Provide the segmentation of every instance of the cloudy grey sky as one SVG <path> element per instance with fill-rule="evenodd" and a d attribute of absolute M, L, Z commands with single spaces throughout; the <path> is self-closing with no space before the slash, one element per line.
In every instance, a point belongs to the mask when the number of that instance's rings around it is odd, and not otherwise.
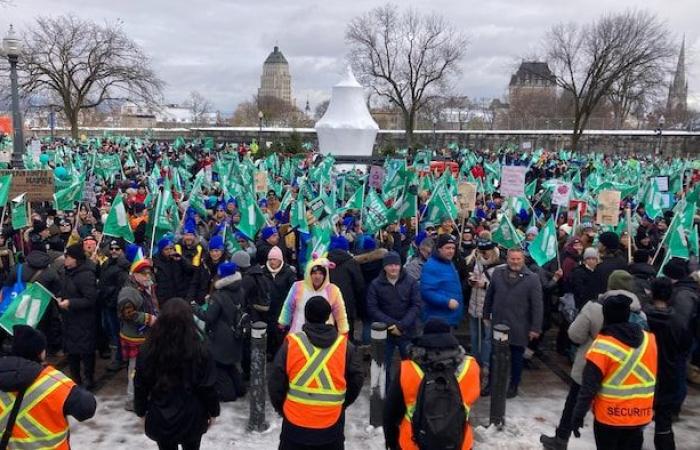
<path fill-rule="evenodd" d="M 377 1 L 361 0 L 202 0 L 198 1 L 168 0 L 13 0 L 10 6 L 0 8 L 0 34 L 4 34 L 11 22 L 18 29 L 25 27 L 38 15 L 73 14 L 98 21 L 122 19 L 128 34 L 136 40 L 153 59 L 153 64 L 167 84 L 166 101 L 175 103 L 183 101 L 191 90 L 198 90 L 213 102 L 218 110 L 231 112 L 239 102 L 249 99 L 257 90 L 263 61 L 277 43 L 290 63 L 293 94 L 301 108 L 308 97 L 312 106 L 330 96 L 330 89 L 338 80 L 345 64 L 344 32 L 347 23 L 354 17 L 382 3 Z M 658 14 L 675 34 L 679 43 L 684 32 L 687 40 L 689 89 L 692 103 L 700 107 L 700 60 L 695 57 L 700 45 L 700 32 L 697 28 L 697 20 L 700 15 L 700 0 L 605 1 L 601 0 L 572 1 L 550 0 L 438 0 L 426 1 L 410 0 L 399 4 L 411 5 L 421 11 L 443 13 L 470 36 L 471 43 L 462 64 L 464 72 L 455 85 L 455 91 L 474 98 L 504 96 L 511 73 L 521 57 L 537 54 L 544 31 L 554 23 L 590 20 L 605 12 L 619 11 L 629 7 L 642 7 Z"/>

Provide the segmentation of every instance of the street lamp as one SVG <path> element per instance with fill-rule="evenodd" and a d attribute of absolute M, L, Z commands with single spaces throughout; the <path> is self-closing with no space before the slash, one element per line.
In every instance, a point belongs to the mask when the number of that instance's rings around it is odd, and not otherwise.
<path fill-rule="evenodd" d="M 662 114 L 659 118 L 658 122 L 658 126 L 656 130 L 656 133 L 658 137 L 657 147 L 655 153 L 657 157 L 661 152 L 661 146 L 662 140 L 663 128 L 665 124 L 665 118 Z"/>
<path fill-rule="evenodd" d="M 437 118 L 433 118 L 432 125 L 433 123 L 433 147 L 437 152 L 437 141 L 436 134 Z"/>
<path fill-rule="evenodd" d="M 13 169 L 21 169 L 23 166 L 22 156 L 24 152 L 24 147 L 23 126 L 19 104 L 19 94 L 17 70 L 18 60 L 22 49 L 21 41 L 16 36 L 12 25 L 11 24 L 8 33 L 4 39 L 2 49 L 10 64 L 10 69 L 12 104 L 13 128 L 13 152 L 11 162 Z"/>
<path fill-rule="evenodd" d="M 262 130 L 264 114 L 262 111 L 259 111 L 258 114 L 259 125 L 258 142 L 258 143 L 259 148 L 262 144 Z"/>

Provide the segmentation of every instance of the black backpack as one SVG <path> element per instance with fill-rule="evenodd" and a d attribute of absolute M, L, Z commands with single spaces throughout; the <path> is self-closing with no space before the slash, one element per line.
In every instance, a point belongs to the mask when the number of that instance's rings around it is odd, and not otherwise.
<path fill-rule="evenodd" d="M 251 305 L 256 311 L 262 312 L 266 312 L 270 310 L 271 302 L 271 281 L 268 280 L 265 275 L 261 273 L 259 274 L 251 274 L 255 285 L 255 293 L 250 293 L 249 297 Z"/>
<path fill-rule="evenodd" d="M 412 419 L 413 438 L 420 450 L 460 450 L 463 445 L 465 425 L 467 418 L 462 400 L 461 393 L 455 374 L 454 366 L 439 363 L 429 367 L 426 371 L 419 387 L 415 409 Z"/>

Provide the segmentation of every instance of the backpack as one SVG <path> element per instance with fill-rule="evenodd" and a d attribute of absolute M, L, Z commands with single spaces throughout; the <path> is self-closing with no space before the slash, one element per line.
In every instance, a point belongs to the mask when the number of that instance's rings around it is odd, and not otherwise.
<path fill-rule="evenodd" d="M 235 339 L 241 339 L 249 335 L 251 327 L 251 319 L 249 313 L 245 309 L 243 304 L 239 302 L 235 302 L 233 308 L 233 317 L 227 317 L 227 322 L 229 327 L 233 334 Z"/>
<path fill-rule="evenodd" d="M 455 367 L 439 363 L 429 367 L 426 371 L 419 387 L 415 408 L 411 422 L 413 434 L 413 438 L 420 450 L 453 450 L 461 449 L 464 438 L 465 425 L 467 418 L 462 400 L 461 393 L 455 374 Z"/>
<path fill-rule="evenodd" d="M 269 311 L 271 304 L 271 290 L 268 282 L 263 273 L 259 274 L 255 274 L 251 275 L 255 285 L 255 294 L 251 300 L 251 305 L 256 311 L 265 312 Z"/>

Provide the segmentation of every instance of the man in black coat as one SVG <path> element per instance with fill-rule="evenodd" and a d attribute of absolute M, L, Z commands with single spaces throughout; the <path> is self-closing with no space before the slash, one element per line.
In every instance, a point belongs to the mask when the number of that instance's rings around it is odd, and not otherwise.
<path fill-rule="evenodd" d="M 598 252 L 594 247 L 590 247 L 584 250 L 582 263 L 572 270 L 569 285 L 574 296 L 575 305 L 579 312 L 587 302 L 596 298 L 598 294 L 595 284 L 595 270 L 599 262 Z"/>
<path fill-rule="evenodd" d="M 83 384 L 83 378 L 81 374 L 81 364 L 84 374 L 85 387 L 91 390 L 94 386 L 95 354 L 96 346 L 96 311 L 97 289 L 95 271 L 95 267 L 92 261 L 87 260 L 81 244 L 73 244 L 66 249 L 60 296 L 56 298 L 63 315 L 63 342 L 64 350 L 67 355 L 72 379 L 79 385 Z"/>
<path fill-rule="evenodd" d="M 344 435 L 345 409 L 353 403 L 359 395 L 363 384 L 363 369 L 354 347 L 351 343 L 347 341 L 345 367 L 345 373 L 346 389 L 340 417 L 333 425 L 325 428 L 313 428 L 301 426 L 293 423 L 287 418 L 284 412 L 284 407 L 289 389 L 290 380 L 287 371 L 287 360 L 290 337 L 288 337 L 275 357 L 268 382 L 268 389 L 272 406 L 283 418 L 283 422 L 280 437 L 280 449 L 290 450 L 315 448 L 332 450 L 344 448 Z M 313 347 L 319 349 L 325 349 L 333 346 L 338 337 L 338 333 L 334 326 L 326 323 L 331 313 L 331 307 L 323 297 L 312 297 L 305 305 L 305 316 L 306 322 L 303 326 L 303 330 Z M 308 417 L 309 422 L 313 422 L 313 417 Z"/>
<path fill-rule="evenodd" d="M 654 442 L 657 449 L 668 449 L 675 448 L 674 437 L 672 427 L 672 420 L 675 413 L 675 402 L 677 395 L 679 378 L 676 373 L 680 367 L 685 365 L 686 356 L 692 345 L 692 336 L 685 326 L 681 318 L 676 315 L 670 303 L 672 296 L 673 286 L 670 278 L 656 278 L 651 283 L 651 293 L 652 302 L 646 310 L 647 320 L 651 332 L 655 335 L 658 349 L 658 364 L 656 386 L 654 400 L 654 410 L 655 432 Z"/>
<path fill-rule="evenodd" d="M 112 239 L 109 243 L 109 256 L 100 267 L 98 290 L 98 298 L 103 314 L 102 320 L 110 342 L 112 360 L 106 370 L 113 372 L 120 370 L 124 363 L 121 354 L 121 343 L 119 338 L 120 324 L 117 312 L 117 305 L 118 295 L 128 278 L 130 265 L 124 255 L 124 241 L 120 239 Z"/>
<path fill-rule="evenodd" d="M 153 259 L 156 287 L 156 295 L 159 305 L 163 306 L 169 299 L 186 295 L 190 287 L 191 274 L 193 273 L 192 266 L 188 263 L 186 259 L 176 252 L 174 243 L 170 238 L 164 237 L 158 243 L 158 253 Z"/>
<path fill-rule="evenodd" d="M 343 235 L 331 237 L 331 241 L 327 258 L 336 266 L 329 270 L 330 281 L 340 289 L 345 304 L 348 321 L 350 329 L 349 336 L 354 343 L 354 323 L 357 318 L 357 306 L 365 297 L 365 281 L 360 266 L 349 252 L 349 242 Z"/>
<path fill-rule="evenodd" d="M 394 350 L 398 347 L 401 359 L 408 358 L 408 349 L 410 341 L 417 334 L 417 323 L 421 308 L 420 288 L 417 281 L 402 269 L 400 257 L 397 253 L 392 251 L 383 258 L 384 271 L 371 283 L 367 295 L 367 307 L 369 316 L 372 321 L 385 323 L 388 327 L 388 332 L 385 350 L 385 362 L 387 387 L 391 380 L 392 366 Z"/>
<path fill-rule="evenodd" d="M 657 270 L 651 265 L 651 258 L 654 255 L 647 250 L 641 249 L 635 251 L 633 257 L 633 263 L 629 265 L 628 272 L 634 276 L 635 286 L 634 292 L 638 297 L 643 306 L 644 305 L 648 304 L 651 299 L 649 297 L 650 288 L 652 279 L 656 277 Z"/>
<path fill-rule="evenodd" d="M 607 289 L 608 278 L 613 271 L 618 270 L 627 270 L 628 266 L 627 260 L 623 256 L 620 250 L 620 241 L 618 236 L 613 232 L 604 232 L 599 237 L 599 243 L 600 263 L 596 268 L 594 275 L 594 283 L 596 295 L 604 293 Z"/>

